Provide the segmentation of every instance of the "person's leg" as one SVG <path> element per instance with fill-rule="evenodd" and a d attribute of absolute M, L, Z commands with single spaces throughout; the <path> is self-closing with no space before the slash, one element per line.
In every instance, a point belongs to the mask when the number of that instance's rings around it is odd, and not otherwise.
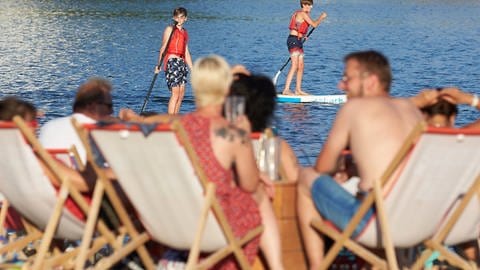
<path fill-rule="evenodd" d="M 178 68 L 178 84 L 180 89 L 178 97 L 177 102 L 175 105 L 175 114 L 178 114 L 180 111 L 181 105 L 185 94 L 185 90 L 187 82 L 187 78 L 188 74 L 189 73 L 188 68 L 184 60 L 183 59 L 179 59 Z"/>
<path fill-rule="evenodd" d="M 343 230 L 348 224 L 362 202 L 355 197 L 339 185 L 333 178 L 328 175 L 319 175 L 313 168 L 303 169 L 300 176 L 298 200 L 298 209 L 300 221 L 300 226 L 311 269 L 317 269 L 323 258 L 324 247 L 323 242 L 319 234 L 309 225 L 313 218 L 320 217 L 328 220 L 335 224 L 339 229 Z M 374 212 L 371 208 L 358 225 L 352 236 L 354 236 L 361 232 L 369 219 Z"/>
<path fill-rule="evenodd" d="M 301 169 L 298 181 L 297 192 L 297 206 L 298 220 L 305 250 L 309 264 L 309 269 L 319 269 L 321 263 L 323 259 L 325 244 L 322 237 L 310 224 L 312 220 L 321 217 L 313 203 L 310 191 L 313 183 L 319 175 L 312 167 Z"/>
<path fill-rule="evenodd" d="M 178 114 L 180 110 L 181 105 L 184 97 L 185 91 L 185 84 L 183 84 L 179 86 L 178 98 L 176 103 L 175 106 L 175 114 Z"/>
<path fill-rule="evenodd" d="M 309 95 L 309 94 L 303 91 L 302 88 L 302 83 L 304 71 L 304 56 L 302 53 L 299 57 L 298 63 L 298 67 L 297 74 L 296 83 L 295 94 L 298 95 Z"/>
<path fill-rule="evenodd" d="M 260 247 L 263 254 L 268 264 L 268 269 L 277 270 L 283 270 L 282 254 L 281 252 L 282 248 L 281 243 L 279 230 L 276 218 L 274 213 L 272 204 L 268 196 L 263 189 L 264 188 L 259 188 L 254 197 L 258 204 L 264 230 L 261 237 L 260 242 Z"/>
<path fill-rule="evenodd" d="M 323 218 L 329 220 L 338 228 L 342 230 L 348 225 L 352 217 L 354 216 L 361 204 L 361 200 L 350 193 L 339 184 L 329 175 L 321 175 L 317 180 L 312 183 L 311 190 L 312 198 L 316 208 Z M 370 217 L 373 215 L 373 210 L 371 207 L 367 212 L 357 226 L 357 227 L 351 236 L 355 237 L 362 231 Z"/>
<path fill-rule="evenodd" d="M 300 173 L 297 189 L 297 210 L 300 229 L 306 254 L 309 264 L 309 269 L 319 269 L 320 264 L 323 259 L 324 253 L 324 241 L 322 237 L 309 223 L 315 218 L 321 218 L 313 203 L 311 196 L 311 188 L 312 184 L 317 178 L 320 175 L 312 169 L 314 168 L 303 168 Z"/>
<path fill-rule="evenodd" d="M 175 86 L 171 88 L 171 96 L 168 105 L 168 114 L 176 114 L 176 108 L 180 94 L 181 91 L 180 86 Z"/>
<path fill-rule="evenodd" d="M 166 77 L 166 81 L 169 88 L 171 92 L 171 96 L 169 100 L 168 107 L 168 114 L 176 114 L 179 112 L 181 103 L 182 102 L 185 90 L 185 85 L 187 81 L 186 77 L 188 73 L 188 70 L 185 63 L 183 59 L 179 58 L 172 58 L 167 61 Z"/>
<path fill-rule="evenodd" d="M 298 67 L 298 61 L 299 59 L 298 54 L 294 53 L 292 53 L 290 57 L 291 59 L 291 64 L 289 72 L 288 72 L 286 80 L 284 89 L 282 93 L 282 94 L 287 95 L 291 95 L 294 93 L 290 90 L 290 86 L 294 75 L 297 71 Z"/>

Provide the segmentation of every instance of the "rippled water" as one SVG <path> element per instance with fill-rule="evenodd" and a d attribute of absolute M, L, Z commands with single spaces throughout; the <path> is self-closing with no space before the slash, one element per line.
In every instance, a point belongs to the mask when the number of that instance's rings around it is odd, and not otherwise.
<path fill-rule="evenodd" d="M 20 95 L 47 112 L 45 120 L 69 114 L 73 97 L 78 86 L 90 76 L 101 76 L 110 79 L 114 86 L 115 109 L 130 107 L 139 111 L 151 81 L 163 30 L 170 21 L 171 10 L 178 5 L 178 1 L 51 1 L 1 0 L 0 5 L 0 95 Z M 455 85 L 472 92 L 477 91 L 480 83 L 480 0 L 406 0 L 394 1 L 372 0 L 344 0 L 340 1 L 317 1 L 312 12 L 315 17 L 324 9 L 330 16 L 312 35 L 306 44 L 306 70 L 303 89 L 315 94 L 339 94 L 336 85 L 343 68 L 342 57 L 353 50 L 378 49 L 389 57 L 394 74 L 392 94 L 396 96 L 411 96 L 424 87 Z M 255 72 L 273 76 L 288 58 L 285 42 L 290 13 L 299 6 L 297 0 L 250 0 L 238 1 L 190 0 L 181 2 L 189 11 L 189 20 L 186 26 L 190 34 L 190 49 L 194 59 L 212 53 L 222 54 L 231 63 L 242 63 Z M 293 146 L 302 164 L 313 162 L 326 137 L 338 107 L 315 104 L 280 104 L 276 113 L 276 128 Z M 160 75 L 147 110 L 165 112 L 169 93 Z M 479 113 L 467 107 L 462 107 L 457 125 L 461 125 L 479 117 Z M 182 113 L 193 109 L 192 93 L 188 86 Z M 279 78 L 279 88 L 283 87 L 287 67 Z"/>

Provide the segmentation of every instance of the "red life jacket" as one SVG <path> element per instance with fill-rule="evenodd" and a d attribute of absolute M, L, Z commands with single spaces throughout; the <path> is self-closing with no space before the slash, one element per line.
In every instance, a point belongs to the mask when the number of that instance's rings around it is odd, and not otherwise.
<path fill-rule="evenodd" d="M 183 59 L 185 59 L 186 45 L 187 47 L 188 39 L 188 33 L 186 29 L 182 27 L 182 31 L 177 28 L 175 30 L 175 28 L 174 27 L 172 36 L 169 45 L 165 50 L 166 50 L 164 60 L 164 70 L 166 70 L 166 64 L 171 54 L 178 55 Z"/>
<path fill-rule="evenodd" d="M 291 19 L 289 27 L 290 30 L 294 30 L 298 32 L 299 35 L 297 36 L 300 38 L 304 36 L 307 33 L 309 25 L 305 20 L 303 22 L 299 23 L 298 23 L 296 19 L 296 15 L 300 12 L 304 12 L 301 10 L 297 10 L 299 11 L 295 11 L 292 16 Z"/>

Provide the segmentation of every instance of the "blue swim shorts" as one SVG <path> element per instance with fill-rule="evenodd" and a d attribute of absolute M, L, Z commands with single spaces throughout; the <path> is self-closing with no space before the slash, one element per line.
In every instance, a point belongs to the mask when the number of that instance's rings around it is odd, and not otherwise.
<path fill-rule="evenodd" d="M 303 43 L 301 38 L 300 40 L 297 36 L 293 35 L 289 35 L 287 39 L 287 46 L 290 53 L 294 53 L 295 52 L 301 54 L 303 54 L 304 53 L 303 48 Z"/>
<path fill-rule="evenodd" d="M 167 66 L 165 72 L 165 77 L 167 85 L 170 90 L 174 87 L 180 86 L 187 83 L 188 68 L 185 62 L 182 58 L 170 58 L 167 62 Z"/>
<path fill-rule="evenodd" d="M 317 209 L 323 218 L 331 222 L 340 229 L 345 229 L 362 202 L 347 191 L 336 182 L 333 178 L 328 175 L 321 175 L 313 183 L 311 191 L 312 198 Z M 355 230 L 352 236 L 355 237 L 362 231 L 370 218 L 374 213 L 373 208 L 370 208 Z"/>

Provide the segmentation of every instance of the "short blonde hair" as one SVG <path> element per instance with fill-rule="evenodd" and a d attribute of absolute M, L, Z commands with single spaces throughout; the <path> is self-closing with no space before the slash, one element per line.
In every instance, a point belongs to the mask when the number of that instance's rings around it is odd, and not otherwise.
<path fill-rule="evenodd" d="M 210 105 L 217 105 L 223 103 L 228 92 L 232 80 L 232 76 L 229 65 L 223 57 L 216 55 L 212 55 L 198 59 L 194 64 L 192 69 L 191 82 L 195 98 L 196 107 L 204 107 Z"/>

